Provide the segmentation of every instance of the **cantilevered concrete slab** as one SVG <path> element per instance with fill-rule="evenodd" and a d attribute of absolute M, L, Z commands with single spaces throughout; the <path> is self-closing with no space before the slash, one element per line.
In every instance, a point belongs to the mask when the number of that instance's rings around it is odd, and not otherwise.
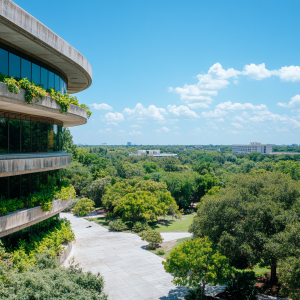
<path fill-rule="evenodd" d="M 18 113 L 23 113 L 31 115 L 38 117 L 45 117 L 53 119 L 62 122 L 64 127 L 69 127 L 81 125 L 86 124 L 88 118 L 87 111 L 77 106 L 71 104 L 69 108 L 68 113 L 61 113 L 59 105 L 48 96 L 43 99 L 31 104 L 27 104 L 25 101 L 25 91 L 21 89 L 19 93 L 17 94 L 9 92 L 7 84 L 0 82 L 0 110 L 4 110 L 11 111 Z"/>
<path fill-rule="evenodd" d="M 52 31 L 12 1 L 8 0 L 0 0 L 0 33 L 1 39 L 7 42 L 11 45 L 22 50 L 23 51 L 36 58 L 50 64 L 55 68 L 61 71 L 66 77 L 68 81 L 68 93 L 75 93 L 88 88 L 92 82 L 92 69 L 90 65 L 83 55 Z"/>
<path fill-rule="evenodd" d="M 58 199 L 53 201 L 51 211 L 45 212 L 41 209 L 41 205 L 33 208 L 19 210 L 8 214 L 4 216 L 0 217 L 0 238 L 28 227 L 38 223 L 52 217 L 57 214 L 63 210 L 71 203 L 71 199 L 63 201 Z"/>
<path fill-rule="evenodd" d="M 41 172 L 59 169 L 68 167 L 71 162 L 71 154 L 63 152 L 47 152 L 45 153 L 35 153 L 13 154 L 0 154 L 0 177 L 12 176 L 31 173 Z"/>

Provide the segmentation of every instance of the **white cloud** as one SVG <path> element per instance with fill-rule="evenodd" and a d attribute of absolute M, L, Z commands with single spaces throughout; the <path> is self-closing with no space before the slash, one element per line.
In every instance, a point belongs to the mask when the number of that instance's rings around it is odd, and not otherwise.
<path fill-rule="evenodd" d="M 200 128 L 195 128 L 194 131 L 195 134 L 197 135 L 203 132 L 202 131 Z"/>
<path fill-rule="evenodd" d="M 180 129 L 180 127 L 174 126 L 175 129 Z"/>
<path fill-rule="evenodd" d="M 286 66 L 276 71 L 274 71 L 274 74 L 280 77 L 281 80 L 284 81 L 293 82 L 300 81 L 300 67 L 298 66 Z"/>
<path fill-rule="evenodd" d="M 166 127 L 162 127 L 161 130 L 165 132 L 169 132 L 171 130 Z"/>
<path fill-rule="evenodd" d="M 231 101 L 227 101 L 229 102 L 224 102 L 217 105 L 216 107 L 217 109 L 226 110 L 263 110 L 267 108 L 267 106 L 263 104 L 259 105 L 254 105 L 250 103 L 240 104 L 242 103 L 231 103 Z"/>
<path fill-rule="evenodd" d="M 143 135 L 140 131 L 136 131 L 134 130 L 128 134 L 132 135 Z"/>
<path fill-rule="evenodd" d="M 158 132 L 156 133 L 161 133 L 161 130 L 158 129 L 154 131 Z"/>
<path fill-rule="evenodd" d="M 189 107 L 194 109 L 201 108 L 209 108 L 209 106 L 205 103 L 191 103 L 193 104 L 188 104 Z"/>
<path fill-rule="evenodd" d="M 231 123 L 233 126 L 240 129 L 244 127 L 244 126 L 238 123 Z"/>
<path fill-rule="evenodd" d="M 105 121 L 110 122 L 119 122 L 124 121 L 124 117 L 122 113 L 117 113 L 119 112 L 113 113 L 109 112 L 111 113 L 107 113 L 104 117 Z"/>
<path fill-rule="evenodd" d="M 132 125 L 130 125 L 130 127 L 137 128 L 141 128 L 141 126 L 136 124 Z"/>
<path fill-rule="evenodd" d="M 205 118 L 219 118 L 226 114 L 226 112 L 221 110 L 217 108 L 218 109 L 213 110 L 215 111 L 203 112 L 202 111 L 201 116 Z"/>
<path fill-rule="evenodd" d="M 124 109 L 123 113 L 129 116 L 130 119 L 135 119 L 140 122 L 145 122 L 149 121 L 160 122 L 160 123 L 165 122 L 165 119 L 163 115 L 167 114 L 166 110 L 162 108 L 158 108 L 154 105 L 150 105 L 148 108 L 144 108 L 142 104 L 141 103 L 137 103 L 136 107 L 134 109 L 126 108 Z"/>
<path fill-rule="evenodd" d="M 269 77 L 272 75 L 272 71 L 267 70 L 265 67 L 265 63 L 261 63 L 263 64 L 255 65 L 256 64 L 245 65 L 244 68 L 243 75 L 249 76 L 251 78 L 257 80 L 261 80 Z"/>
<path fill-rule="evenodd" d="M 224 122 L 224 119 L 222 118 L 218 118 L 220 119 L 215 119 L 215 121 L 220 122 Z"/>
<path fill-rule="evenodd" d="M 288 103 L 278 103 L 277 105 L 282 107 L 291 108 L 300 108 L 300 95 L 298 94 L 293 97 L 292 97 L 290 102 Z"/>
<path fill-rule="evenodd" d="M 120 133 L 124 134 L 127 133 L 123 130 L 119 130 Z"/>
<path fill-rule="evenodd" d="M 109 105 L 104 103 L 98 104 L 95 103 L 90 105 L 95 108 L 97 110 L 113 110 L 113 108 Z"/>
<path fill-rule="evenodd" d="M 240 132 L 236 130 L 230 130 L 229 133 L 236 134 L 240 134 Z"/>
<path fill-rule="evenodd" d="M 114 122 L 107 122 L 107 125 L 119 126 L 118 123 Z"/>
<path fill-rule="evenodd" d="M 179 117 L 182 117 L 190 119 L 195 119 L 200 117 L 195 112 L 191 110 L 186 106 L 181 105 L 177 107 L 175 106 L 177 105 L 168 105 L 168 107 L 167 108 L 170 113 L 175 115 Z"/>
<path fill-rule="evenodd" d="M 106 131 L 111 131 L 113 129 L 109 128 L 106 128 Z"/>

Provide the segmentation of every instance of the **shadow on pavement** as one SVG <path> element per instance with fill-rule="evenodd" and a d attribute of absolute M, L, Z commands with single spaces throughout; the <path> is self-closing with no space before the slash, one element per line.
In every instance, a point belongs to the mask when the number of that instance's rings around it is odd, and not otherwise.
<path fill-rule="evenodd" d="M 159 299 L 162 300 L 184 300 L 184 297 L 187 293 L 187 288 L 178 286 L 174 289 L 170 291 L 169 292 L 167 296 L 160 297 Z"/>

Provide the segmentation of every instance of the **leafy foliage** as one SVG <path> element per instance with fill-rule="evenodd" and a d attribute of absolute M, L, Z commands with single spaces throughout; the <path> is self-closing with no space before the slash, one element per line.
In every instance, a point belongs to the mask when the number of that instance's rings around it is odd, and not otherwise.
<path fill-rule="evenodd" d="M 83 216 L 95 209 L 94 204 L 95 206 L 95 202 L 87 198 L 81 198 L 77 203 L 75 206 L 73 211 L 79 215 L 79 216 Z"/>
<path fill-rule="evenodd" d="M 109 222 L 109 226 L 110 230 L 115 231 L 122 231 L 126 229 L 127 227 L 125 223 L 120 219 L 117 219 Z"/>
<path fill-rule="evenodd" d="M 78 101 L 77 97 L 71 96 L 67 94 L 63 94 L 59 91 L 56 91 L 52 88 L 47 90 L 31 81 L 30 83 L 27 78 L 23 78 L 18 80 L 16 78 L 12 77 L 9 78 L 7 75 L 2 75 L 1 73 L 0 80 L 8 85 L 8 90 L 13 93 L 18 94 L 21 88 L 25 90 L 25 101 L 29 104 L 35 100 L 36 103 L 39 99 L 43 99 L 47 96 L 50 96 L 52 100 L 56 101 L 56 102 L 60 107 L 60 113 L 67 113 L 71 103 L 72 104 L 81 107 L 87 111 L 88 117 L 92 114 L 89 108 L 85 104 L 80 105 Z"/>
<path fill-rule="evenodd" d="M 236 271 L 232 280 L 228 281 L 226 291 L 228 291 L 232 298 L 232 300 L 238 300 L 242 299 L 249 300 L 256 300 L 257 298 L 258 291 L 256 287 L 255 286 L 256 280 L 257 280 L 254 272 L 249 270 L 244 270 L 240 271 Z"/>
<path fill-rule="evenodd" d="M 24 208 L 32 208 L 40 205 L 43 211 L 50 211 L 52 207 L 52 201 L 56 199 L 64 200 L 73 199 L 77 196 L 76 195 L 74 188 L 70 185 L 60 187 L 54 187 L 49 190 L 45 189 L 41 191 L 36 191 L 32 193 L 27 197 L 23 197 L 12 199 L 7 199 L 0 195 L 0 216 L 6 215 L 7 213 L 16 211 L 16 210 Z"/>
<path fill-rule="evenodd" d="M 142 222 L 138 221 L 136 222 L 135 222 L 132 228 L 132 231 L 137 233 L 150 229 L 150 228 L 147 222 Z"/>
<path fill-rule="evenodd" d="M 151 249 L 156 249 L 163 240 L 160 233 L 154 230 L 147 230 L 140 233 L 141 238 L 149 243 L 148 248 Z"/>
<path fill-rule="evenodd" d="M 186 241 L 171 251 L 169 256 L 166 260 L 166 262 L 162 262 L 166 271 L 175 275 L 173 282 L 178 285 L 193 287 L 197 287 L 201 280 L 202 293 L 202 297 L 204 297 L 204 291 L 206 283 L 209 283 L 213 285 L 221 284 L 228 280 L 229 277 L 232 273 L 232 269 L 229 264 L 229 260 L 213 248 L 213 244 L 206 238 L 202 239 L 195 239 Z"/>

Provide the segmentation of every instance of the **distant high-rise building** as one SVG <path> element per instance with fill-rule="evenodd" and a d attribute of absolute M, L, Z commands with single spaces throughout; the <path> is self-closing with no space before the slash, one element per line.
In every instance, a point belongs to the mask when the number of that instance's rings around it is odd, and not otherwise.
<path fill-rule="evenodd" d="M 255 142 L 251 142 L 250 145 L 232 145 L 232 152 L 236 154 L 238 154 L 256 152 L 264 154 L 272 154 L 272 145 L 268 144 L 263 144 Z"/>
<path fill-rule="evenodd" d="M 127 142 L 127 146 L 131 146 L 132 144 L 132 142 Z"/>

